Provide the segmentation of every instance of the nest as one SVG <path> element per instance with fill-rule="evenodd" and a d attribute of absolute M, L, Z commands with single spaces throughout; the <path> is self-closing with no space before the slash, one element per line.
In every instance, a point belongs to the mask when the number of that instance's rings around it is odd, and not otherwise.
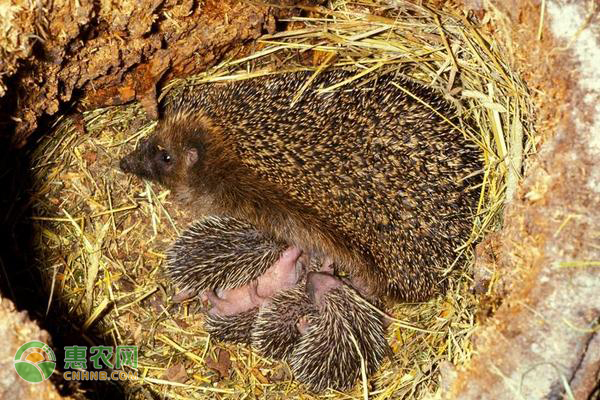
<path fill-rule="evenodd" d="M 124 385 L 170 398 L 240 398 L 256 396 L 267 398 L 319 398 L 291 379 L 287 365 L 260 357 L 247 347 L 213 342 L 202 329 L 203 317 L 194 304 L 174 305 L 170 299 L 175 290 L 162 273 L 165 250 L 190 220 L 163 188 L 120 173 L 115 167 L 119 159 L 133 148 L 139 140 L 151 132 L 156 122 L 149 121 L 139 103 L 85 112 L 82 120 L 62 117 L 39 142 L 31 155 L 34 174 L 34 224 L 36 235 L 36 261 L 46 278 L 49 308 L 60 303 L 71 321 L 80 321 L 83 338 L 100 337 L 111 345 L 139 345 L 139 378 Z M 330 8 L 306 8 L 306 17 L 291 18 L 287 31 L 262 37 L 253 46 L 252 54 L 240 59 L 228 60 L 198 76 L 170 82 L 162 91 L 167 100 L 183 86 L 207 82 L 243 79 L 301 69 L 314 71 L 315 76 L 327 68 L 351 68 L 359 76 L 394 70 L 436 88 L 458 107 L 462 122 L 461 131 L 481 146 L 485 168 L 479 204 L 471 235 L 458 250 L 455 264 L 447 267 L 452 287 L 445 296 L 422 304 L 401 304 L 389 311 L 397 319 L 388 329 L 388 339 L 394 354 L 368 382 L 359 383 L 351 393 L 326 392 L 321 396 L 333 399 L 365 397 L 421 399 L 439 392 L 440 365 L 446 361 L 458 366 L 468 362 L 472 352 L 469 338 L 475 327 L 478 299 L 472 293 L 471 267 L 474 243 L 501 227 L 503 206 L 514 194 L 524 159 L 533 152 L 532 106 L 526 87 L 508 65 L 501 42 L 489 35 L 485 25 L 472 22 L 457 8 L 432 9 L 399 1 L 348 3 L 339 0 Z M 294 96 L 295 100 L 310 88 L 309 84 Z M 342 85 L 353 85 L 351 79 Z"/>

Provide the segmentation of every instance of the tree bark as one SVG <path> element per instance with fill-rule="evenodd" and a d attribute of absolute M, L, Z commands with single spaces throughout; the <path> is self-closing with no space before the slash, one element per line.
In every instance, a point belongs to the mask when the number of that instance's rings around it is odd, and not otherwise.
<path fill-rule="evenodd" d="M 537 32 L 541 14 L 540 3 L 533 1 L 498 2 L 510 15 L 513 44 L 520 64 L 526 67 L 525 74 L 539 105 L 539 132 L 546 140 L 527 175 L 518 197 L 506 210 L 503 231 L 479 245 L 475 277 L 499 277 L 490 303 L 502 303 L 496 313 L 477 329 L 473 340 L 475 355 L 468 366 L 456 374 L 443 367 L 442 372 L 449 380 L 443 386 L 449 388 L 445 398 L 472 399 L 600 399 L 600 85 L 600 72 L 597 58 L 600 54 L 600 15 L 588 2 L 547 0 L 545 11 L 545 28 L 540 41 Z M 489 288 L 489 280 L 475 286 Z"/>
<path fill-rule="evenodd" d="M 14 0 L 0 8 L 0 94 L 5 133 L 10 126 L 14 144 L 23 145 L 28 137 L 37 127 L 40 116 L 56 114 L 63 105 L 78 100 L 78 105 L 89 108 L 121 104 L 136 99 L 145 101 L 146 109 L 152 113 L 157 83 L 176 77 L 186 76 L 203 70 L 235 52 L 243 52 L 242 45 L 259 37 L 262 33 L 275 31 L 277 17 L 293 12 L 290 7 L 274 8 L 263 5 L 240 1 L 151 0 L 118 2 L 91 0 L 68 1 L 64 0 L 28 2 Z"/>

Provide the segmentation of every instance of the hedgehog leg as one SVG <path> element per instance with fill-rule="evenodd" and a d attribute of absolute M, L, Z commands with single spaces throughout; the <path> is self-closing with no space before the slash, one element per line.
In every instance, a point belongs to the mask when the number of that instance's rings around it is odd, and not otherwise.
<path fill-rule="evenodd" d="M 299 248 L 292 246 L 283 252 L 275 264 L 266 270 L 258 279 L 258 284 L 256 288 L 256 292 L 259 297 L 263 299 L 272 297 L 278 292 L 296 286 L 302 276 L 302 264 L 297 262 L 303 253 Z"/>
<path fill-rule="evenodd" d="M 217 291 L 211 290 L 205 292 L 209 301 L 213 307 L 207 312 L 212 315 L 229 316 L 238 314 L 249 310 L 258 306 L 259 298 L 252 293 L 256 291 L 256 283 L 252 283 L 235 289 L 218 290 L 219 294 L 217 296 Z"/>
<path fill-rule="evenodd" d="M 180 290 L 175 293 L 172 298 L 173 303 L 182 303 L 182 302 L 196 298 L 198 296 L 198 292 L 195 289 L 189 288 L 187 289 Z M 207 299 L 203 292 L 200 297 L 202 301 L 207 301 Z"/>

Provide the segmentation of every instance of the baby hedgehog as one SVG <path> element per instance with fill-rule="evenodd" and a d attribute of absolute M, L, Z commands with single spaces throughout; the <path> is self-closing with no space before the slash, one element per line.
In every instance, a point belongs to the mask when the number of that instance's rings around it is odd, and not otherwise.
<path fill-rule="evenodd" d="M 180 235 L 167 254 L 167 271 L 171 279 L 182 289 L 191 289 L 196 290 L 211 288 L 229 289 L 241 286 L 256 279 L 265 273 L 267 269 L 277 261 L 283 252 L 288 246 L 263 233 L 259 232 L 250 224 L 228 217 L 208 217 L 194 223 Z"/>
<path fill-rule="evenodd" d="M 265 355 L 288 361 L 295 378 L 306 385 L 312 391 L 319 392 L 329 388 L 342 391 L 352 388 L 361 375 L 363 364 L 367 377 L 377 371 L 389 349 L 385 336 L 385 323 L 382 316 L 351 286 L 331 274 L 319 272 L 309 272 L 306 285 L 280 292 L 268 303 L 260 308 L 252 332 L 252 345 Z"/>
<path fill-rule="evenodd" d="M 440 274 L 453 263 L 455 250 L 470 233 L 472 212 L 476 204 L 480 165 L 478 148 L 459 131 L 455 109 L 432 89 L 392 73 L 363 77 L 330 91 L 332 86 L 355 76 L 354 72 L 339 70 L 320 73 L 294 106 L 292 100 L 314 74 L 308 71 L 272 75 L 250 80 L 202 84 L 187 88 L 169 104 L 153 135 L 141 143 L 136 150 L 121 160 L 121 169 L 144 178 L 155 180 L 174 190 L 178 198 L 199 214 L 228 215 L 250 223 L 261 231 L 284 243 L 292 244 L 306 253 L 328 255 L 336 265 L 344 265 L 371 294 L 403 301 L 422 301 L 445 289 Z"/>
<path fill-rule="evenodd" d="M 211 335 L 223 340 L 249 343 L 265 356 L 289 362 L 295 377 L 313 391 L 320 391 L 329 387 L 340 391 L 353 386 L 359 376 L 363 361 L 369 375 L 377 370 L 383 359 L 387 345 L 383 319 L 358 292 L 329 273 L 330 266 L 301 257 L 311 271 L 320 270 L 327 272 L 311 272 L 307 274 L 298 251 L 293 247 L 286 250 L 271 238 L 257 231 L 250 225 L 228 218 L 209 217 L 195 223 L 183 233 L 167 253 L 167 273 L 184 287 L 205 292 L 213 306 L 205 319 L 205 328 Z M 270 262 L 272 252 L 278 248 L 281 256 L 275 263 Z M 252 247 L 242 243 L 249 237 Z M 234 284 L 221 280 L 226 275 Z"/>
<path fill-rule="evenodd" d="M 169 277 L 183 290 L 201 294 L 203 298 L 209 300 L 214 307 L 209 311 L 205 325 L 207 332 L 221 340 L 234 342 L 249 343 L 251 329 L 259 306 L 265 298 L 271 297 L 280 290 L 294 286 L 297 280 L 296 262 L 300 255 L 300 250 L 293 248 L 286 250 L 287 246 L 258 231 L 250 224 L 228 217 L 206 217 L 194 223 L 182 233 L 167 252 L 166 270 Z"/>

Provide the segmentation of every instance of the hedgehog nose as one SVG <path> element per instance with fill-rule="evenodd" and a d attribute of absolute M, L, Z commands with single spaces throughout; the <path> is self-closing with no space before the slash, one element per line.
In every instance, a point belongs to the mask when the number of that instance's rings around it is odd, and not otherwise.
<path fill-rule="evenodd" d="M 120 168 L 123 172 L 128 173 L 132 171 L 131 164 L 131 163 L 128 157 L 126 157 L 128 156 L 124 157 L 120 160 L 119 165 Z"/>

